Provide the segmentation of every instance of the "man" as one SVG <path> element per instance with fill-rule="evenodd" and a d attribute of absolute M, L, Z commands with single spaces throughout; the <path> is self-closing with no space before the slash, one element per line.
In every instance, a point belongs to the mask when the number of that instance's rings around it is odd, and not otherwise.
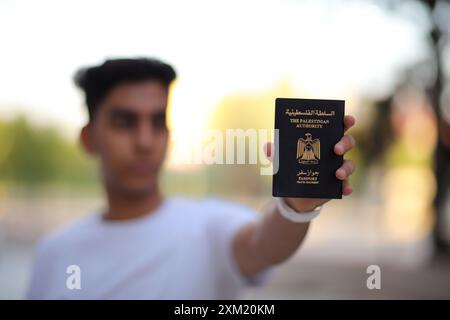
<path fill-rule="evenodd" d="M 158 183 L 158 177 L 166 153 L 169 134 L 166 124 L 167 101 L 170 85 L 176 76 L 172 67 L 155 59 L 120 59 L 107 61 L 99 66 L 80 70 L 75 77 L 76 84 L 84 91 L 89 114 L 89 122 L 81 131 L 81 141 L 86 151 L 98 158 L 108 206 L 102 213 L 95 213 L 46 239 L 39 244 L 28 297 L 34 299 L 222 299 L 236 298 L 242 286 L 264 284 L 272 267 L 288 259 L 302 243 L 309 226 L 308 222 L 294 222 L 281 214 L 281 207 L 300 217 L 306 217 L 315 209 L 329 200 L 323 199 L 285 198 L 280 206 L 273 206 L 260 218 L 252 211 L 240 205 L 214 199 L 196 200 L 178 197 L 168 198 L 161 194 Z M 343 180 L 343 195 L 353 192 L 347 178 L 354 170 L 354 163 L 347 159 L 336 172 L 336 177 Z M 335 146 L 335 153 L 342 155 L 352 148 L 355 140 L 346 134 Z M 346 130 L 355 123 L 354 117 L 346 116 L 344 120 Z M 272 145 L 266 146 L 266 155 L 271 158 Z"/>

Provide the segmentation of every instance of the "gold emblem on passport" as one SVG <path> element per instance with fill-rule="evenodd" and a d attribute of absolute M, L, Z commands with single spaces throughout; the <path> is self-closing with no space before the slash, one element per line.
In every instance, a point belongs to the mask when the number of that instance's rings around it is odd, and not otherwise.
<path fill-rule="evenodd" d="M 306 164 L 317 164 L 320 159 L 320 139 L 313 139 L 311 133 L 305 133 L 305 139 L 299 137 L 297 144 L 297 158 L 299 163 Z"/>

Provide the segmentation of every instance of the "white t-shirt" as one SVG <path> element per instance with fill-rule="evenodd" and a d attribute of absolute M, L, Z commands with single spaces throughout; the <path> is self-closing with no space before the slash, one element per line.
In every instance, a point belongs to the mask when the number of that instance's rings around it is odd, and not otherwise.
<path fill-rule="evenodd" d="M 252 277 L 244 277 L 238 269 L 232 250 L 232 239 L 238 229 L 245 224 L 257 218 L 255 212 L 243 206 L 216 199 L 196 200 L 178 197 L 167 198 L 157 210 L 143 217 L 125 221 L 104 221 L 99 213 L 88 216 L 72 226 L 50 236 L 39 244 L 28 295 L 30 299 L 236 299 L 240 290 L 247 285 L 260 285 L 266 282 L 271 269 L 267 269 Z M 65 284 L 70 276 L 72 285 Z M 80 283 L 80 289 L 76 289 L 76 283 Z M 67 268 L 76 265 L 75 269 Z"/>

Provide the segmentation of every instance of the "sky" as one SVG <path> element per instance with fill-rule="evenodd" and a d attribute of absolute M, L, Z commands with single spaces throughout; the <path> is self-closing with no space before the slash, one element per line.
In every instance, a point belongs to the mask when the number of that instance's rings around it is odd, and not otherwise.
<path fill-rule="evenodd" d="M 429 26 L 424 10 L 414 2 L 406 1 L 397 15 L 369 1 L 273 1 L 269 0 L 187 1 L 82 1 L 22 1 L 0 0 L 0 117 L 9 119 L 23 113 L 38 124 L 54 124 L 70 137 L 74 137 L 87 118 L 81 94 L 72 84 L 72 76 L 79 67 L 100 63 L 106 58 L 138 56 L 154 56 L 172 64 L 179 75 L 172 97 L 172 117 L 175 139 L 188 139 L 185 134 L 190 118 L 202 124 L 222 98 L 235 92 L 262 91 L 272 88 L 280 81 L 287 80 L 310 97 L 327 98 L 340 98 L 351 94 L 380 96 L 390 91 L 395 83 L 398 72 L 407 65 L 424 58 L 428 54 L 425 38 Z"/>

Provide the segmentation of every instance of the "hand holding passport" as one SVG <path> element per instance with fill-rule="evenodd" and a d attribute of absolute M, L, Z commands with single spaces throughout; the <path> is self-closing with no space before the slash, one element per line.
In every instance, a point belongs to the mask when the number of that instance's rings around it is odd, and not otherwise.
<path fill-rule="evenodd" d="M 348 178 L 354 170 L 354 165 L 352 161 L 343 159 L 344 154 L 354 146 L 354 138 L 343 133 L 355 123 L 355 119 L 351 116 L 344 116 L 345 101 L 340 100 L 297 99 L 285 98 L 276 98 L 275 109 L 275 127 L 278 137 L 272 150 L 276 154 L 271 154 L 274 162 L 273 188 L 272 192 L 274 197 L 284 197 L 290 206 L 299 211 L 309 211 L 333 198 L 338 199 L 353 192 L 348 182 Z"/>

